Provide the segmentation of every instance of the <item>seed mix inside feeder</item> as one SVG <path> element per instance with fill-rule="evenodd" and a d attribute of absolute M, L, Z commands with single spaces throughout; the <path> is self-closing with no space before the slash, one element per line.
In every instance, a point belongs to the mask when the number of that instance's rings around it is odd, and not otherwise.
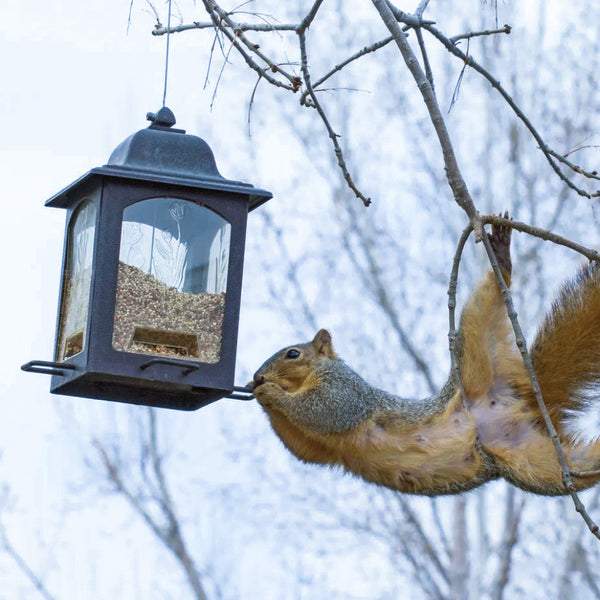
<path fill-rule="evenodd" d="M 161 283 L 153 275 L 120 261 L 117 289 L 113 335 L 113 346 L 116 350 L 147 354 L 156 354 L 208 363 L 218 363 L 220 353 L 225 302 L 225 293 L 187 293 Z"/>

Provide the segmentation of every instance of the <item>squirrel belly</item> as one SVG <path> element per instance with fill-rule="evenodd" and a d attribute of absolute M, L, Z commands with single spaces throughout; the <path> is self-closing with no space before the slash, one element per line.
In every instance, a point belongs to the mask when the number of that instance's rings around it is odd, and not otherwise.
<path fill-rule="evenodd" d="M 543 495 L 568 494 L 554 444 L 547 431 L 528 375 L 514 339 L 502 294 L 493 273 L 488 274 L 469 299 L 463 311 L 458 334 L 457 360 L 464 397 L 451 377 L 439 395 L 420 401 L 407 400 L 371 386 L 336 356 L 329 332 L 320 329 L 312 341 L 284 348 L 266 361 L 256 372 L 252 383 L 254 394 L 268 416 L 273 430 L 296 457 L 305 462 L 340 466 L 366 480 L 402 492 L 428 495 L 451 494 L 469 490 L 500 476 L 524 490 Z M 541 327 L 531 351 L 532 362 L 547 410 L 558 434 L 576 489 L 584 489 L 600 481 L 600 435 L 590 440 L 581 439 L 568 427 L 571 415 L 584 413 L 592 389 L 600 385 L 600 267 L 595 263 L 583 269 L 573 281 L 565 285 Z M 507 285 L 511 276 L 510 227 L 493 227 L 490 239 Z"/>
<path fill-rule="evenodd" d="M 329 333 L 322 329 L 312 342 L 284 349 L 266 362 L 255 374 L 255 395 L 269 416 L 272 427 L 287 448 L 300 460 L 311 463 L 338 465 L 368 481 L 407 493 L 431 495 L 450 494 L 469 490 L 499 475 L 494 463 L 477 448 L 477 425 L 473 416 L 464 409 L 459 395 L 447 385 L 441 396 L 419 401 L 406 400 L 371 386 L 337 357 L 332 357 L 333 350 Z M 296 379 L 293 372 L 304 368 L 311 364 L 310 375 L 297 390 L 292 384 Z M 290 353 L 294 358 L 284 358 Z"/>

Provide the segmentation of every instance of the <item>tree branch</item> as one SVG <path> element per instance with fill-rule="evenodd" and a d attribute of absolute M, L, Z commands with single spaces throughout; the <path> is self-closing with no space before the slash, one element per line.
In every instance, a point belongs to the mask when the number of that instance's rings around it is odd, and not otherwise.
<path fill-rule="evenodd" d="M 520 502 L 515 503 L 516 489 L 512 487 L 507 487 L 507 502 L 504 523 L 504 532 L 502 541 L 499 552 L 499 571 L 493 589 L 493 600 L 503 600 L 505 590 L 509 580 L 512 561 L 512 552 L 518 540 L 518 530 L 525 502 L 525 497 L 521 496 Z"/>
<path fill-rule="evenodd" d="M 503 25 L 505 26 L 499 29 L 489 30 L 484 30 L 476 32 L 470 32 L 463 34 L 461 34 L 448 39 L 455 44 L 459 41 L 463 39 L 470 39 L 474 37 L 482 36 L 486 36 L 504 33 L 505 34 L 510 34 L 512 30 L 511 25 Z"/>
<path fill-rule="evenodd" d="M 177 559 L 183 569 L 189 584 L 192 589 L 197 600 L 207 600 L 207 596 L 203 586 L 197 569 L 184 541 L 172 498 L 169 491 L 163 470 L 161 457 L 158 451 L 157 432 L 155 413 L 154 409 L 148 409 L 148 432 L 147 448 L 154 478 L 158 487 L 151 493 L 151 499 L 157 504 L 164 519 L 163 524 L 156 519 L 144 505 L 144 500 L 129 487 L 122 476 L 120 465 L 110 457 L 109 453 L 99 440 L 94 440 L 94 444 L 106 471 L 107 476 L 117 491 L 124 496 L 131 506 L 142 518 L 153 532 L 171 552 Z"/>
<path fill-rule="evenodd" d="M 574 503 L 576 511 L 580 513 L 591 533 L 600 539 L 600 529 L 591 518 L 577 495 L 572 479 L 572 475 L 556 430 L 547 411 L 527 347 L 524 335 L 517 318 L 510 292 L 505 282 L 490 242 L 488 237 L 484 234 L 483 241 L 488 257 L 504 299 L 509 319 L 514 330 L 516 344 L 521 354 L 523 362 L 529 376 L 539 409 L 549 435 L 553 443 L 561 468 L 565 489 L 572 499 Z M 456 354 L 456 340 L 457 334 L 455 324 L 456 292 L 458 269 L 464 246 L 473 229 L 472 222 L 464 230 L 457 245 L 449 286 L 449 334 L 452 370 L 452 376 L 461 394 L 464 406 L 467 402 L 458 367 L 458 358 Z M 600 258 L 597 253 L 557 236 L 555 241 L 573 249 L 587 256 L 593 254 L 596 261 Z M 527 232 L 547 240 L 556 235 L 522 224 L 515 223 L 515 229 Z M 481 217 L 481 223 L 494 223 L 512 227 L 513 221 L 507 218 L 486 215 Z"/>
<path fill-rule="evenodd" d="M 299 34 L 305 33 L 308 28 L 313 22 L 316 15 L 324 0 L 316 0 L 310 10 L 302 21 L 295 30 Z"/>
<path fill-rule="evenodd" d="M 244 59 L 248 66 L 274 86 L 283 88 L 294 92 L 299 89 L 300 82 L 298 77 L 288 73 L 273 62 L 263 53 L 259 50 L 259 46 L 249 41 L 242 31 L 232 20 L 227 13 L 220 8 L 213 0 L 202 0 L 206 10 L 212 19 L 214 27 L 228 38 Z M 257 56 L 265 63 L 266 67 L 261 66 L 251 58 L 250 54 L 242 47 L 245 46 L 249 51 Z M 270 75 L 269 71 L 275 73 L 279 73 L 290 82 L 288 83 L 281 82 Z"/>
<path fill-rule="evenodd" d="M 41 596 L 46 600 L 56 600 L 56 597 L 51 594 L 46 587 L 41 579 L 37 576 L 23 557 L 12 544 L 9 539 L 3 523 L 0 520 L 0 545 L 16 564 L 18 568 Z"/>
<path fill-rule="evenodd" d="M 336 73 L 340 71 L 350 63 L 368 54 L 376 51 L 390 43 L 394 38 L 390 36 L 369 46 L 363 48 L 352 55 L 337 65 L 313 84 L 313 89 L 315 90 Z M 305 98 L 309 93 L 308 91 L 304 91 L 301 97 L 301 103 L 304 103 Z"/>
<path fill-rule="evenodd" d="M 546 158 L 551 167 L 561 180 L 580 195 L 587 198 L 600 197 L 600 190 L 590 193 L 575 185 L 559 168 L 554 159 L 555 158 L 571 168 L 575 171 L 597 179 L 596 174 L 584 172 L 573 168 L 572 164 L 565 157 L 561 157 L 549 148 L 541 136 L 523 112 L 514 101 L 497 80 L 493 78 L 489 72 L 482 67 L 469 55 L 464 53 L 449 39 L 433 26 L 425 23 L 422 27 L 433 35 L 437 39 L 453 54 L 459 58 L 472 68 L 479 73 L 497 90 L 513 111 L 517 117 L 521 120 L 533 137 Z"/>
<path fill-rule="evenodd" d="M 401 29 L 386 0 L 372 0 L 384 23 L 392 35 L 408 68 L 414 79 L 422 96 L 428 111 L 442 150 L 447 178 L 455 200 L 465 211 L 474 225 L 477 240 L 483 236 L 482 228 L 478 220 L 478 213 L 473 202 L 459 168 L 453 147 L 441 112 L 431 85 L 419 64 L 406 39 L 406 35 Z M 404 22 L 409 24 L 406 15 Z M 422 19 L 418 18 L 419 25 Z"/>
<path fill-rule="evenodd" d="M 360 274 L 366 287 L 372 289 L 376 300 L 399 339 L 400 345 L 409 356 L 419 372 L 423 375 L 430 393 L 435 394 L 437 389 L 427 362 L 411 341 L 409 336 L 401 322 L 397 311 L 384 283 L 381 269 L 376 259 L 371 238 L 363 233 L 363 229 L 358 221 L 350 206 L 348 210 L 351 222 L 351 229 L 359 238 L 362 251 L 369 270 L 361 268 L 348 239 L 347 235 L 343 235 L 343 243 L 355 267 Z"/>
<path fill-rule="evenodd" d="M 196 21 L 191 23 L 178 25 L 170 28 L 165 27 L 158 22 L 151 34 L 155 36 L 160 36 L 172 33 L 177 33 L 197 29 L 211 29 L 215 27 L 214 22 L 202 22 Z M 296 31 L 297 24 L 246 23 L 236 23 L 236 30 L 244 32 L 248 31 L 263 32 L 286 31 Z"/>
<path fill-rule="evenodd" d="M 306 88 L 311 99 L 312 105 L 317 111 L 327 130 L 329 138 L 332 142 L 338 165 L 342 172 L 344 178 L 350 188 L 366 207 L 371 204 L 371 199 L 367 197 L 359 190 L 349 172 L 344 157 L 343 153 L 338 141 L 338 136 L 333 129 L 320 103 L 312 86 L 310 72 L 308 66 L 305 31 L 298 29 L 298 35 L 301 57 L 301 67 Z"/>

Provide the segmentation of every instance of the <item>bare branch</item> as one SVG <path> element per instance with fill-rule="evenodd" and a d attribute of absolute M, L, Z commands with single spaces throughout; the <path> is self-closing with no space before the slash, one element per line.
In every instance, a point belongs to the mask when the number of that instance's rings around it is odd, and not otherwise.
<path fill-rule="evenodd" d="M 448 335 L 451 360 L 451 379 L 458 388 L 462 400 L 462 404 L 465 410 L 469 410 L 469 405 L 460 374 L 458 357 L 456 349 L 457 334 L 456 321 L 456 295 L 458 275 L 458 271 L 465 245 L 473 230 L 473 224 L 469 223 L 465 228 L 461 235 L 457 244 L 450 277 L 448 293 L 449 323 L 449 331 Z M 479 447 L 476 448 L 480 451 Z"/>
<path fill-rule="evenodd" d="M 350 188 L 366 207 L 371 204 L 371 199 L 367 197 L 359 190 L 349 172 L 344 158 L 343 153 L 338 141 L 338 136 L 333 129 L 320 103 L 312 86 L 310 72 L 308 66 L 305 32 L 299 30 L 298 34 L 301 56 L 301 67 L 306 88 L 311 99 L 312 106 L 316 109 L 327 130 L 329 138 L 331 139 L 338 164 L 342 172 L 344 178 Z"/>
<path fill-rule="evenodd" d="M 587 171 L 575 164 L 568 160 L 567 161 L 567 156 L 575 151 L 564 154 L 560 154 L 551 149 L 547 148 L 547 152 L 561 162 L 567 166 L 575 172 L 589 179 L 594 179 L 600 181 L 600 177 L 597 171 Z"/>
<path fill-rule="evenodd" d="M 324 0 L 316 0 L 310 10 L 302 21 L 298 26 L 296 30 L 298 34 L 302 34 L 306 31 L 313 21 L 316 15 Z"/>
<path fill-rule="evenodd" d="M 596 149 L 600 148 L 600 146 L 596 145 L 579 145 L 568 152 L 562 155 L 565 158 L 570 155 L 576 152 L 586 149 Z M 592 172 L 592 175 L 596 175 L 596 173 Z"/>
<path fill-rule="evenodd" d="M 386 0 L 385 5 L 386 3 L 388 9 L 397 21 L 403 23 L 408 27 L 418 28 L 425 23 L 433 24 L 433 21 L 424 21 L 422 18 L 422 14 L 427 6 L 428 2 L 422 2 L 419 6 L 415 14 L 407 13 L 397 8 L 390 0 Z M 422 9 L 420 13 L 418 9 Z"/>
<path fill-rule="evenodd" d="M 236 29 L 243 32 L 250 31 L 262 32 L 283 31 L 296 31 L 297 24 L 282 24 L 260 23 L 236 23 Z M 177 33 L 197 29 L 211 29 L 215 27 L 214 22 L 203 22 L 195 21 L 195 22 L 173 26 L 170 29 L 159 24 L 155 28 L 151 34 L 155 36 L 161 36 L 170 33 Z"/>
<path fill-rule="evenodd" d="M 596 470 L 586 471 L 584 471 L 571 470 L 571 475 L 578 477 L 595 477 L 600 475 L 600 469 Z"/>
<path fill-rule="evenodd" d="M 544 402 L 522 330 L 518 321 L 516 312 L 513 305 L 511 295 L 502 275 L 496 258 L 487 235 L 484 235 L 483 241 L 490 263 L 495 274 L 506 305 L 508 316 L 514 330 L 516 343 L 531 381 L 532 387 L 544 422 L 555 449 L 561 468 L 566 491 L 571 497 L 577 510 L 581 515 L 592 534 L 600 539 L 600 530 L 591 518 L 577 495 L 572 480 L 572 475 L 556 430 L 550 418 Z M 458 269 L 464 246 L 473 229 L 472 222 L 464 230 L 457 246 L 449 286 L 449 334 L 452 370 L 452 376 L 459 389 L 465 405 L 466 399 L 458 367 L 458 358 L 456 354 L 456 331 L 455 322 L 456 288 Z M 556 235 L 555 242 L 573 249 L 587 256 L 594 254 L 595 261 L 600 259 L 597 253 Z M 554 238 L 556 234 L 515 223 L 515 229 L 530 233 L 544 239 Z M 495 223 L 512 227 L 513 223 L 510 219 L 492 216 L 482 216 L 481 223 Z"/>
<path fill-rule="evenodd" d="M 433 75 L 427 54 L 423 38 L 421 28 L 416 28 L 415 32 L 423 60 L 423 64 L 425 69 L 426 76 L 431 86 L 433 92 L 435 93 L 435 88 L 434 84 Z"/>
<path fill-rule="evenodd" d="M 382 19 L 392 35 L 409 70 L 414 78 L 428 111 L 442 150 L 448 181 L 453 193 L 455 201 L 463 208 L 471 220 L 475 223 L 477 240 L 484 235 L 477 220 L 478 214 L 458 165 L 453 147 L 441 112 L 431 85 L 423 72 L 398 23 L 395 16 L 390 9 L 386 0 L 372 0 L 373 4 L 378 11 Z"/>
<path fill-rule="evenodd" d="M 175 509 L 175 505 L 169 491 L 162 464 L 162 460 L 158 448 L 156 417 L 154 409 L 147 409 L 148 419 L 147 434 L 148 438 L 144 444 L 149 454 L 152 475 L 157 485 L 148 486 L 153 490 L 150 500 L 156 503 L 163 518 L 163 523 L 158 519 L 146 508 L 144 498 L 138 493 L 134 492 L 122 476 L 121 468 L 117 461 L 113 460 L 107 450 L 98 439 L 93 442 L 99 454 L 109 480 L 114 486 L 116 491 L 123 495 L 130 505 L 143 519 L 152 531 L 175 556 L 182 567 L 189 584 L 192 589 L 197 600 L 207 600 L 207 596 L 203 586 L 197 569 L 185 543 L 177 515 Z"/>
<path fill-rule="evenodd" d="M 430 0 L 421 0 L 415 12 L 416 15 L 420 18 L 422 18 L 422 16 L 428 5 Z"/>
<path fill-rule="evenodd" d="M 480 74 L 497 90 L 516 115 L 524 124 L 534 138 L 555 173 L 572 189 L 582 196 L 587 198 L 591 198 L 600 196 L 600 190 L 590 193 L 577 186 L 566 176 L 562 172 L 554 160 L 556 158 L 565 164 L 571 167 L 571 163 L 563 157 L 559 158 L 546 144 L 539 133 L 535 128 L 527 117 L 497 80 L 493 78 L 489 72 L 482 67 L 469 55 L 464 53 L 449 39 L 444 36 L 441 32 L 431 25 L 425 24 L 421 26 L 428 31 L 435 37 L 453 54 L 458 57 Z"/>
<path fill-rule="evenodd" d="M 346 59 L 337 65 L 313 84 L 313 88 L 315 90 L 336 73 L 340 71 L 350 63 L 368 54 L 376 51 L 390 43 L 394 38 L 390 36 L 369 46 L 363 48 Z M 304 103 L 304 100 L 308 94 L 308 91 L 304 91 L 301 98 L 301 103 Z"/>
<path fill-rule="evenodd" d="M 203 0 L 203 3 L 213 22 L 214 27 L 228 38 L 244 59 L 248 66 L 273 85 L 277 87 L 281 87 L 295 92 L 299 89 L 300 82 L 298 77 L 290 74 L 273 62 L 263 53 L 259 50 L 259 46 L 249 41 L 242 31 L 232 20 L 226 12 L 222 9 L 212 0 Z M 270 72 L 275 73 L 279 73 L 290 82 L 285 83 L 278 80 L 271 76 Z M 266 66 L 260 66 L 249 54 L 255 54 L 264 62 Z"/>
<path fill-rule="evenodd" d="M 453 43 L 455 43 L 460 40 L 465 39 L 469 39 L 474 37 L 483 36 L 488 36 L 498 34 L 510 34 L 512 30 L 510 25 L 506 24 L 500 29 L 478 31 L 476 32 L 470 32 L 463 34 L 458 35 L 448 39 Z"/>
<path fill-rule="evenodd" d="M 581 254 L 590 260 L 596 261 L 600 262 L 600 252 L 586 247 L 557 234 L 551 232 L 547 230 L 499 216 L 493 215 L 483 215 L 481 218 L 482 223 L 489 224 L 493 223 L 498 225 L 509 226 L 516 230 L 521 231 L 550 242 L 567 247 Z"/>
<path fill-rule="evenodd" d="M 505 590 L 509 581 L 513 550 L 518 540 L 518 530 L 525 503 L 525 496 L 521 496 L 520 500 L 517 504 L 514 499 L 518 491 L 512 487 L 508 487 L 506 509 L 504 521 L 504 533 L 499 552 L 499 572 L 493 588 L 493 596 L 494 600 L 503 600 Z"/>
<path fill-rule="evenodd" d="M 39 577 L 35 573 L 24 558 L 12 544 L 5 529 L 4 525 L 0 519 L 0 546 L 12 559 L 19 569 L 40 595 L 46 600 L 56 600 L 56 597 L 52 595 Z"/>

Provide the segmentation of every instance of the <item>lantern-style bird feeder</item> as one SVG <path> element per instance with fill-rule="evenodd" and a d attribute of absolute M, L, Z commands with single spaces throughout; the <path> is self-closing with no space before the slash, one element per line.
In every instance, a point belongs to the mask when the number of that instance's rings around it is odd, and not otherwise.
<path fill-rule="evenodd" d="M 192 410 L 233 393 L 236 350 L 247 213 L 273 197 L 269 192 L 241 182 L 225 179 L 219 174 L 212 151 L 203 139 L 173 128 L 175 117 L 167 107 L 147 117 L 153 124 L 127 138 L 113 152 L 106 166 L 93 169 L 47 201 L 46 205 L 67 209 L 64 252 L 54 361 L 30 361 L 22 369 L 52 375 L 50 392 L 153 406 Z"/>

